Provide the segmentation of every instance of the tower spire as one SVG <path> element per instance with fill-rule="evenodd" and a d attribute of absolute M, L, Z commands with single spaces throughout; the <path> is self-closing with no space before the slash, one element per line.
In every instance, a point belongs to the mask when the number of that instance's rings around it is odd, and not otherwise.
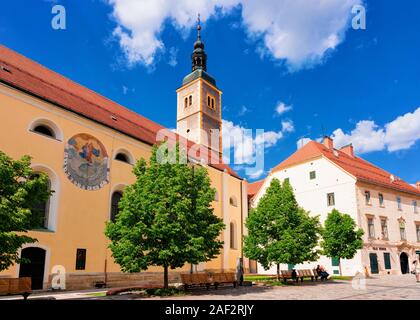
<path fill-rule="evenodd" d="M 201 24 L 200 13 L 198 13 L 197 24 L 197 39 L 200 40 L 201 40 Z"/>
<path fill-rule="evenodd" d="M 207 56 L 204 50 L 204 44 L 201 40 L 201 28 L 202 30 L 201 23 L 200 14 L 198 14 L 197 25 L 197 39 L 195 43 L 194 44 L 194 50 L 191 57 L 192 57 L 192 71 L 194 71 L 198 69 L 202 69 L 203 71 L 207 71 Z"/>

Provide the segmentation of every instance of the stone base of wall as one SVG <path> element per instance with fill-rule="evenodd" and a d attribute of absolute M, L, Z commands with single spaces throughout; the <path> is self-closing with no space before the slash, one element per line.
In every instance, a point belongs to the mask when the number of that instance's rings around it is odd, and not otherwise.
<path fill-rule="evenodd" d="M 107 288 L 124 287 L 150 285 L 163 285 L 163 272 L 152 272 L 130 273 L 116 272 L 114 273 L 107 273 L 107 276 L 103 273 L 76 273 L 66 274 L 66 290 L 75 290 L 94 289 L 96 283 L 101 283 L 105 282 Z M 172 284 L 180 283 L 181 279 L 180 274 L 189 272 L 179 272 L 169 271 L 169 283 Z M 205 272 L 237 272 L 234 270 L 219 270 L 214 269 L 202 271 Z M 48 284 L 44 284 L 44 289 L 48 290 L 51 289 L 52 277 L 50 274 Z"/>

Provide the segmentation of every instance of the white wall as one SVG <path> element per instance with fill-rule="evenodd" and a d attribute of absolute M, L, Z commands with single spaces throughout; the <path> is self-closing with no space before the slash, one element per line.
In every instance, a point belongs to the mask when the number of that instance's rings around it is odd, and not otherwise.
<path fill-rule="evenodd" d="M 272 179 L 276 178 L 282 181 L 288 177 L 293 188 L 298 204 L 306 210 L 309 211 L 312 216 L 319 215 L 321 224 L 323 224 L 328 214 L 335 208 L 341 212 L 346 213 L 353 217 L 358 223 L 358 214 L 356 198 L 356 179 L 325 158 L 319 158 L 283 170 L 272 173 L 266 180 L 264 184 L 253 200 L 252 205 L 254 208 L 269 186 Z M 351 260 L 342 260 L 341 265 L 343 275 L 353 275 L 358 271 L 362 271 L 361 256 L 360 252 Z M 297 266 L 297 270 L 316 266 L 317 264 L 321 264 L 332 274 L 334 270 L 338 270 L 338 267 L 332 267 L 330 258 L 325 257 L 321 257 L 319 261 Z M 334 193 L 335 197 L 335 206 L 327 206 L 327 193 Z M 266 272 L 259 264 L 257 272 L 265 274 L 276 274 L 276 265 Z M 316 171 L 316 179 L 310 180 L 310 171 Z M 287 269 L 287 265 L 281 265 L 282 270 Z"/>

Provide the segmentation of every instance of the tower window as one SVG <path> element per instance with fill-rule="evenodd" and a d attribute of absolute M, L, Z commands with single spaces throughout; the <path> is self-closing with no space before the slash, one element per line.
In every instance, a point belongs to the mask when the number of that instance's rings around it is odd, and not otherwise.
<path fill-rule="evenodd" d="M 189 106 L 193 105 L 192 104 L 192 95 L 190 95 L 189 98 Z"/>
<path fill-rule="evenodd" d="M 209 108 L 214 109 L 215 109 L 215 99 L 210 96 L 208 96 L 207 103 Z"/>
<path fill-rule="evenodd" d="M 188 106 L 188 99 L 186 96 L 184 102 L 184 107 L 187 108 Z"/>

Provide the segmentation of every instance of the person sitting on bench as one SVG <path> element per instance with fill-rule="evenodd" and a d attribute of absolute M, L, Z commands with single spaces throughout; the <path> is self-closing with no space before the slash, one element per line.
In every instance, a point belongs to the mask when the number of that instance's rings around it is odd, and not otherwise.
<path fill-rule="evenodd" d="M 329 275 L 328 271 L 327 273 L 324 267 L 319 265 L 317 265 L 316 271 L 318 275 L 319 275 L 321 280 L 325 280 L 328 279 Z"/>

